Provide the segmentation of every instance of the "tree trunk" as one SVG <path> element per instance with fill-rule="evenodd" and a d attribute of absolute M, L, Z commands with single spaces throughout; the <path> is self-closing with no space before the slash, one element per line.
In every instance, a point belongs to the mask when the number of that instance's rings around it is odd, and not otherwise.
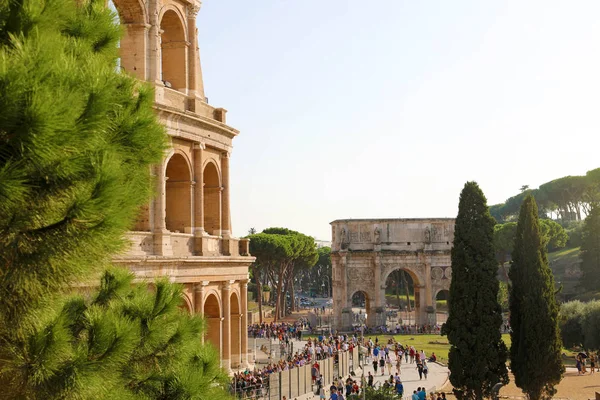
<path fill-rule="evenodd" d="M 289 289 L 289 278 L 290 277 L 286 276 L 284 282 L 283 292 L 282 294 L 283 302 L 281 310 L 282 310 L 282 317 L 285 317 L 287 314 L 287 296 Z"/>
<path fill-rule="evenodd" d="M 294 276 L 295 275 L 291 274 L 290 279 L 290 285 L 289 287 L 291 288 L 290 293 L 291 307 L 291 311 L 293 312 L 297 311 L 295 303 L 294 284 Z"/>
<path fill-rule="evenodd" d="M 399 290 L 400 282 L 398 274 L 399 271 L 397 271 L 396 275 L 395 284 L 395 288 L 397 303 L 399 309 L 401 308 L 400 305 L 400 297 Z"/>
<path fill-rule="evenodd" d="M 257 288 L 257 297 L 259 313 L 259 322 L 261 325 L 263 321 L 262 304 L 262 286 L 261 281 L 259 275 L 259 273 L 254 268 L 254 275 L 256 280 Z"/>
<path fill-rule="evenodd" d="M 286 267 L 285 265 L 281 265 L 279 270 L 277 286 L 276 308 L 275 311 L 275 322 L 277 322 L 281 315 L 282 294 L 283 288 L 283 282 L 285 278 Z"/>

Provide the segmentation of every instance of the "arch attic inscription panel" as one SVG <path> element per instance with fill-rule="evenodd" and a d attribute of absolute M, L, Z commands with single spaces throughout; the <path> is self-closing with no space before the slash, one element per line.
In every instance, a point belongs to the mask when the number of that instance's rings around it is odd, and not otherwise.
<path fill-rule="evenodd" d="M 350 330 L 353 322 L 352 297 L 358 291 L 364 292 L 366 299 L 367 327 L 386 325 L 386 306 L 385 293 L 387 277 L 396 270 L 406 271 L 411 277 L 414 285 L 415 323 L 419 325 L 436 323 L 436 296 L 440 291 L 449 289 L 451 277 L 451 261 L 450 256 L 454 235 L 454 219 L 444 218 L 430 219 L 352 219 L 331 221 L 332 231 L 332 276 L 333 288 L 334 324 L 337 329 Z"/>

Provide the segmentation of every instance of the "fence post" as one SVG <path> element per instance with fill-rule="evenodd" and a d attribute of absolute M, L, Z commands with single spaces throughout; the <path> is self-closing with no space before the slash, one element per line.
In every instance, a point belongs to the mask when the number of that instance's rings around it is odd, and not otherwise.
<path fill-rule="evenodd" d="M 279 397 L 281 400 L 282 396 L 282 373 L 284 372 L 280 372 L 278 373 L 279 383 Z"/>

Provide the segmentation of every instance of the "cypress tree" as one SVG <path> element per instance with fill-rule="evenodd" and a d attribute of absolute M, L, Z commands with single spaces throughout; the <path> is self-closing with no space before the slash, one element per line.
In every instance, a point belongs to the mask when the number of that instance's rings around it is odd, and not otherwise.
<path fill-rule="evenodd" d="M 600 207 L 594 206 L 589 214 L 586 218 L 583 226 L 581 252 L 581 267 L 583 274 L 583 278 L 581 281 L 582 286 L 589 290 L 597 289 L 600 284 Z"/>
<path fill-rule="evenodd" d="M 501 308 L 497 300 L 499 285 L 497 277 L 497 264 L 493 242 L 495 220 L 491 217 L 484 194 L 475 182 L 467 182 L 461 192 L 458 215 L 456 220 L 453 246 L 451 254 L 453 279 L 450 286 L 449 317 L 442 329 L 442 334 L 447 335 L 451 347 L 449 353 L 450 380 L 458 399 L 479 399 L 490 396 L 492 387 L 498 382 L 507 383 L 508 377 L 506 365 L 507 349 L 501 338 L 500 328 L 502 323 Z"/>
<path fill-rule="evenodd" d="M 532 400 L 549 399 L 556 392 L 555 387 L 561 380 L 564 369 L 561 359 L 562 344 L 558 324 L 559 307 L 556 302 L 554 279 L 547 260 L 546 250 L 540 233 L 537 204 L 530 194 L 524 201 L 521 207 L 512 257 L 512 264 L 509 274 L 512 284 L 510 294 L 510 317 L 512 346 L 510 352 L 511 368 L 515 378 L 515 382 Z"/>

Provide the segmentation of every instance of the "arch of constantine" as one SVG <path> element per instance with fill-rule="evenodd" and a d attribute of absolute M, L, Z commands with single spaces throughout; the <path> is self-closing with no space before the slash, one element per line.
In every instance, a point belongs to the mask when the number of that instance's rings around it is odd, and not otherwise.
<path fill-rule="evenodd" d="M 365 297 L 366 324 L 370 327 L 386 325 L 386 309 L 385 288 L 386 280 L 393 271 L 400 270 L 406 271 L 411 277 L 414 285 L 414 300 L 416 312 L 416 324 L 436 323 L 436 295 L 443 290 L 449 290 L 451 275 L 451 259 L 450 254 L 454 236 L 454 219 L 359 219 L 337 220 L 332 222 L 332 266 L 334 325 L 339 330 L 349 330 L 352 325 L 352 296 L 361 291 Z"/>
<path fill-rule="evenodd" d="M 165 126 L 170 140 L 170 145 L 161 164 L 155 166 L 153 172 L 156 178 L 156 197 L 142 209 L 133 231 L 128 234 L 131 244 L 129 251 L 114 261 L 131 269 L 142 282 L 164 276 L 184 286 L 186 306 L 189 312 L 203 314 L 209 327 L 205 338 L 219 349 L 223 367 L 227 369 L 247 366 L 247 297 L 248 267 L 255 259 L 249 255 L 248 241 L 231 236 L 229 164 L 233 140 L 240 132 L 226 124 L 226 109 L 210 106 L 204 92 L 200 63 L 196 24 L 196 17 L 200 7 L 200 0 L 112 0 L 109 5 L 117 11 L 125 35 L 120 42 L 121 54 L 119 65 L 122 70 L 154 86 L 156 113 Z"/>

